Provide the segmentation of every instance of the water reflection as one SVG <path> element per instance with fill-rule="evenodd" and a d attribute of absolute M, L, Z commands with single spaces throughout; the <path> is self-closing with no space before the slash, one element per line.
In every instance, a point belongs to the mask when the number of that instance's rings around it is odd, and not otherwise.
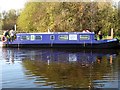
<path fill-rule="evenodd" d="M 117 74 L 118 74 L 116 63 L 117 65 L 118 60 L 116 60 L 117 56 L 118 56 L 118 52 L 115 50 L 110 51 L 104 50 L 104 53 L 103 50 L 67 50 L 49 49 L 9 49 L 11 48 L 7 49 L 3 48 L 3 57 L 5 58 L 6 62 L 9 62 L 14 64 L 14 61 L 22 61 L 22 63 L 23 67 L 27 70 L 24 71 L 27 77 L 29 78 L 34 77 L 36 78 L 34 82 L 36 84 L 46 86 L 52 85 L 50 86 L 58 88 L 57 87 L 61 88 L 65 87 L 78 88 L 94 88 L 92 87 L 99 88 L 118 88 L 118 78 Z"/>
<path fill-rule="evenodd" d="M 112 58 L 115 57 L 116 57 L 117 53 L 117 51 L 107 52 L 109 51 L 103 52 L 99 50 L 99 52 L 97 52 L 94 50 L 95 51 L 91 50 L 78 50 L 74 51 L 69 49 L 70 50 L 64 50 L 64 51 L 53 49 L 20 49 L 12 48 L 6 49 L 4 48 L 2 49 L 3 53 L 3 57 L 5 58 L 6 62 L 12 61 L 10 62 L 14 63 L 14 59 L 17 60 L 38 60 L 50 63 L 51 62 L 65 62 L 63 63 L 67 62 L 65 63 L 70 62 L 78 62 L 84 64 L 90 64 L 94 62 L 96 62 L 96 60 L 100 63 L 102 59 L 105 56 L 109 61 L 110 59 L 110 63 L 112 63 Z"/>

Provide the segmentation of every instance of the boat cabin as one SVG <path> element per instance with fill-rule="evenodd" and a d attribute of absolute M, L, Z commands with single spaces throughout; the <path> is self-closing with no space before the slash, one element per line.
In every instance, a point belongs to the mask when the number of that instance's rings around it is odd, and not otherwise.
<path fill-rule="evenodd" d="M 84 41 L 88 42 L 94 40 L 95 40 L 95 36 L 94 32 L 87 33 L 79 32 L 57 32 L 51 33 L 53 32 L 49 33 L 21 33 L 17 34 L 17 40 L 23 42 L 31 42 L 29 41 L 34 42 L 49 43 L 53 42 L 56 43 L 61 43 L 63 42 L 66 43 L 64 42 L 69 43 L 79 42 L 77 43 L 82 42 L 86 42 Z"/>
<path fill-rule="evenodd" d="M 16 34 L 16 38 L 15 40 L 11 42 L 12 41 L 5 40 L 5 42 L 3 42 L 3 46 L 8 47 L 60 47 L 69 48 L 67 47 L 72 48 L 77 48 L 75 47 L 80 48 L 111 48 L 118 47 L 119 45 L 119 41 L 118 39 L 104 40 L 96 40 L 95 35 L 95 33 L 93 32 L 48 32 L 50 33 L 46 32 L 48 33 L 18 33 Z"/>

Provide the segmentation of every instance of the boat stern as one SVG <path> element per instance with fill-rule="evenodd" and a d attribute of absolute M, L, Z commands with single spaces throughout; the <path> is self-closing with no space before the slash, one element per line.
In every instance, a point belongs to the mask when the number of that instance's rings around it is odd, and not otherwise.
<path fill-rule="evenodd" d="M 120 46 L 119 39 L 115 38 L 116 39 L 112 39 L 107 41 L 108 43 L 112 43 L 112 46 L 115 48 L 120 48 Z"/>

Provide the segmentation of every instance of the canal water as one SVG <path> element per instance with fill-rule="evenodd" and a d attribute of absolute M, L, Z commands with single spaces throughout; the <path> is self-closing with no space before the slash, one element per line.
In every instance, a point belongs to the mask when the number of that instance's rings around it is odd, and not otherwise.
<path fill-rule="evenodd" d="M 119 79 L 120 75 L 119 76 L 120 70 L 120 50 L 95 50 L 71 49 L 43 49 L 17 48 L 0 48 L 0 62 L 1 70 L 2 72 L 0 74 L 2 78 L 0 82 L 1 86 L 1 88 L 88 88 L 88 90 L 91 88 L 99 88 L 118 89 L 120 83 Z"/>

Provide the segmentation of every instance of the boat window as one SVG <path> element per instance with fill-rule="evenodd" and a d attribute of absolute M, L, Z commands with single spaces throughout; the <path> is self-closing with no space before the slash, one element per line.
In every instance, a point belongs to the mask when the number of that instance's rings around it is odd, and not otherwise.
<path fill-rule="evenodd" d="M 40 35 L 38 36 L 36 36 L 35 39 L 38 40 L 42 40 L 42 36 Z"/>
<path fill-rule="evenodd" d="M 23 36 L 22 35 L 21 40 L 29 40 L 31 38 L 28 36 Z"/>
<path fill-rule="evenodd" d="M 90 38 L 90 36 L 88 35 L 80 35 L 80 40 L 89 40 Z"/>
<path fill-rule="evenodd" d="M 77 40 L 77 34 L 70 34 L 69 36 L 69 40 Z"/>
<path fill-rule="evenodd" d="M 68 40 L 68 35 L 59 35 L 59 40 Z"/>
<path fill-rule="evenodd" d="M 54 40 L 55 38 L 54 34 L 53 36 L 52 34 L 50 37 L 50 40 Z"/>
<path fill-rule="evenodd" d="M 35 40 L 35 35 L 31 35 L 31 40 Z"/>

